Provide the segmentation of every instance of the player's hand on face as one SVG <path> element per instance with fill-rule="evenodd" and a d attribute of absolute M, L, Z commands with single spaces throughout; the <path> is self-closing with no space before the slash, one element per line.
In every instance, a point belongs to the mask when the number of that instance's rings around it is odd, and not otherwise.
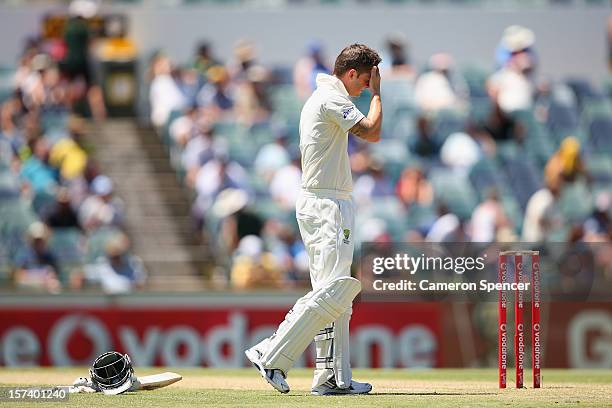
<path fill-rule="evenodd" d="M 370 91 L 375 95 L 380 95 L 380 84 L 381 80 L 379 70 L 377 66 L 373 66 L 371 72 L 371 74 L 369 84 Z"/>

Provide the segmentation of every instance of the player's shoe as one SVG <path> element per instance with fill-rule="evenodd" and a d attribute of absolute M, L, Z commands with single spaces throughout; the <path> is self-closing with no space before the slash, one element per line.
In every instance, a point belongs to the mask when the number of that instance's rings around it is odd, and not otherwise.
<path fill-rule="evenodd" d="M 334 378 L 332 377 L 331 379 L 324 383 L 312 389 L 311 392 L 312 395 L 354 395 L 365 394 L 369 393 L 372 389 L 372 385 L 368 383 L 363 383 L 356 381 L 352 380 L 351 385 L 347 388 L 342 388 L 338 387 Z"/>
<path fill-rule="evenodd" d="M 288 393 L 290 389 L 281 370 L 277 369 L 265 369 L 261 363 L 261 352 L 253 348 L 245 350 L 245 354 L 248 359 L 254 366 L 259 372 L 262 377 L 273 387 L 277 390 L 282 393 Z"/>

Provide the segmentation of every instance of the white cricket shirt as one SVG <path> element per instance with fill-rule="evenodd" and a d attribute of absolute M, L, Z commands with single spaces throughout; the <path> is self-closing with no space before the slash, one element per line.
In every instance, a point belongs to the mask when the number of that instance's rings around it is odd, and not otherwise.
<path fill-rule="evenodd" d="M 301 112 L 300 125 L 300 146 L 302 166 L 302 188 L 309 190 L 325 189 L 346 192 L 352 192 L 352 179 L 348 154 L 348 130 L 365 117 L 351 100 L 343 83 L 337 77 L 326 74 L 318 74 L 316 78 L 317 88 L 306 102 Z"/>

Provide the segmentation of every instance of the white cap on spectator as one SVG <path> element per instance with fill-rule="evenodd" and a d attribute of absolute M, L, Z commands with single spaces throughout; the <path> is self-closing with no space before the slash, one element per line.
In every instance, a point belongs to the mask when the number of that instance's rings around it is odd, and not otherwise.
<path fill-rule="evenodd" d="M 224 218 L 240 210 L 245 207 L 249 200 L 248 193 L 243 190 L 234 188 L 227 188 L 220 192 L 215 201 L 212 208 L 213 215 L 219 218 Z"/>
<path fill-rule="evenodd" d="M 92 181 L 91 188 L 94 194 L 101 196 L 107 195 L 113 192 L 113 185 L 112 180 L 108 177 L 104 175 L 99 175 Z"/>
<path fill-rule="evenodd" d="M 442 162 L 446 165 L 452 167 L 460 167 L 469 168 L 479 160 L 481 156 L 480 148 L 471 136 L 463 132 L 455 132 L 448 136 L 440 151 L 440 157 Z"/>
<path fill-rule="evenodd" d="M 517 52 L 528 48 L 532 46 L 535 42 L 535 35 L 533 31 L 525 27 L 518 25 L 511 25 L 505 29 L 502 38 L 502 43 L 505 48 L 512 52 Z"/>
<path fill-rule="evenodd" d="M 98 1 L 92 0 L 73 0 L 69 7 L 69 14 L 73 16 L 78 16 L 82 17 L 86 19 L 94 17 L 98 13 L 99 5 Z"/>
<path fill-rule="evenodd" d="M 246 256 L 256 259 L 262 254 L 263 250 L 263 242 L 261 238 L 255 235 L 247 235 L 241 239 L 238 245 L 237 252 L 239 255 Z"/>

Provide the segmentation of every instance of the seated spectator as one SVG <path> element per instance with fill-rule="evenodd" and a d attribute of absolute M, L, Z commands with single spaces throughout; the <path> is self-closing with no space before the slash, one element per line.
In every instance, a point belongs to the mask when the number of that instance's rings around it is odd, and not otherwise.
<path fill-rule="evenodd" d="M 293 76 L 295 89 L 299 98 L 304 101 L 310 96 L 316 87 L 316 76 L 320 73 L 330 74 L 330 70 L 324 60 L 323 49 L 323 45 L 318 41 L 314 40 L 309 43 L 307 49 L 307 54 L 299 59 L 294 66 Z"/>
<path fill-rule="evenodd" d="M 426 178 L 422 170 L 416 167 L 411 167 L 404 169 L 396 186 L 396 193 L 401 202 L 407 207 L 412 205 L 429 206 L 433 201 L 433 196 L 434 194 L 432 186 Z"/>
<path fill-rule="evenodd" d="M 212 48 L 209 42 L 205 41 L 201 41 L 198 46 L 196 55 L 194 59 L 193 66 L 204 78 L 207 78 L 207 73 L 210 68 L 216 65 L 220 65 L 219 61 L 215 58 L 212 52 Z"/>
<path fill-rule="evenodd" d="M 487 193 L 486 199 L 474 209 L 471 220 L 471 234 L 473 242 L 487 242 L 502 241 L 497 239 L 498 235 L 508 236 L 507 231 L 512 228 L 511 224 L 499 199 L 499 195 L 497 191 L 493 189 Z"/>
<path fill-rule="evenodd" d="M 272 110 L 271 102 L 268 96 L 269 74 L 268 70 L 262 66 L 258 65 L 253 65 L 247 70 L 245 80 L 237 84 L 235 96 L 235 112 L 237 121 L 248 127 L 257 124 L 265 123 L 268 119 Z"/>
<path fill-rule="evenodd" d="M 104 175 L 99 175 L 91 182 L 91 189 L 93 194 L 84 200 L 79 209 L 79 217 L 80 223 L 86 230 L 94 230 L 102 226 L 110 225 L 119 226 L 123 225 L 124 213 L 124 206 L 121 200 L 113 195 L 113 184 L 110 178 Z"/>
<path fill-rule="evenodd" d="M 292 210 L 294 209 L 301 190 L 302 175 L 299 156 L 295 156 L 292 161 L 292 162 L 281 168 L 275 173 L 270 182 L 269 191 L 271 196 L 283 210 Z"/>
<path fill-rule="evenodd" d="M 544 175 L 546 183 L 558 185 L 565 182 L 574 182 L 578 177 L 583 176 L 588 180 L 590 179 L 580 154 L 580 142 L 574 137 L 567 137 L 562 142 L 559 148 L 550 158 L 545 166 Z"/>
<path fill-rule="evenodd" d="M 28 143 L 32 153 L 22 164 L 20 173 L 22 178 L 29 183 L 32 189 L 35 194 L 49 194 L 53 195 L 57 182 L 55 170 L 48 164 L 49 152 L 49 146 L 45 139 L 37 138 Z"/>
<path fill-rule="evenodd" d="M 386 41 L 386 50 L 383 55 L 381 65 L 380 63 L 381 74 L 386 78 L 402 78 L 413 79 L 415 75 L 414 67 L 412 67 L 408 51 L 409 47 L 408 41 L 405 35 L 400 32 L 396 32 L 387 36 Z"/>
<path fill-rule="evenodd" d="M 239 244 L 234 257 L 231 273 L 231 282 L 233 287 L 237 289 L 270 288 L 278 288 L 283 286 L 283 274 L 275 258 L 271 253 L 264 251 L 263 242 L 258 236 L 250 235 L 243 238 Z"/>
<path fill-rule="evenodd" d="M 17 125 L 19 118 L 22 113 L 21 110 L 23 107 L 19 95 L 15 95 L 0 105 L 0 139 L 5 140 L 10 143 L 14 155 L 17 156 L 25 145 L 24 135 Z"/>
<path fill-rule="evenodd" d="M 195 136 L 196 130 L 195 124 L 198 117 L 198 110 L 196 106 L 191 106 L 185 113 L 185 114 L 175 119 L 170 123 L 169 130 L 169 134 L 176 144 L 182 148 Z"/>
<path fill-rule="evenodd" d="M 186 172 L 186 181 L 187 185 L 193 188 L 195 184 L 196 175 L 200 168 L 215 156 L 215 152 L 223 151 L 227 151 L 227 140 L 215 138 L 214 126 L 211 120 L 201 116 L 194 123 L 194 136 L 188 142 L 182 152 L 181 157 L 181 163 Z"/>
<path fill-rule="evenodd" d="M 442 204 L 438 206 L 438 218 L 435 220 L 426 236 L 426 241 L 433 242 L 451 242 L 455 240 L 457 236 L 463 235 L 461 234 L 462 227 L 462 223 L 458 216 L 451 212 L 446 205 Z"/>
<path fill-rule="evenodd" d="M 504 31 L 502 37 L 495 51 L 495 61 L 497 69 L 500 69 L 506 66 L 512 58 L 513 54 L 521 52 L 526 52 L 535 60 L 534 44 L 536 39 L 533 31 L 525 27 L 518 25 L 510 25 Z"/>
<path fill-rule="evenodd" d="M 533 62 L 528 54 L 523 52 L 514 54 L 506 66 L 491 76 L 487 82 L 487 89 L 490 97 L 494 104 L 498 105 L 501 110 L 507 114 L 520 110 L 530 110 L 533 105 L 534 88 L 529 78 L 530 74 L 534 68 Z"/>
<path fill-rule="evenodd" d="M 277 129 L 275 132 L 275 141 L 267 144 L 261 147 L 258 152 L 254 162 L 254 169 L 257 175 L 267 182 L 269 182 L 277 171 L 290 163 L 291 159 L 287 148 L 287 144 L 289 136 L 286 129 Z"/>
<path fill-rule="evenodd" d="M 536 243 L 546 241 L 549 236 L 554 232 L 561 230 L 564 225 L 563 217 L 558 206 L 558 203 L 561 192 L 561 184 L 547 184 L 547 186 L 535 192 L 529 200 L 525 212 L 522 233 L 522 241 Z"/>
<path fill-rule="evenodd" d="M 172 111 L 184 109 L 187 105 L 187 100 L 174 77 L 172 75 L 172 66 L 169 58 L 162 54 L 159 54 L 153 58 L 152 67 L 153 78 L 151 82 L 149 94 L 149 99 L 151 107 L 151 120 L 154 126 L 161 128 L 166 124 Z"/>
<path fill-rule="evenodd" d="M 86 129 L 86 125 L 83 119 L 72 116 L 68 122 L 68 129 L 70 134 L 70 138 L 64 138 L 55 143 L 50 152 L 49 156 L 49 160 L 52 165 L 60 169 L 60 175 L 65 180 L 71 180 L 81 175 L 83 172 L 87 163 L 88 156 L 83 147 L 83 139 Z"/>
<path fill-rule="evenodd" d="M 58 267 L 57 260 L 55 256 L 48 247 L 48 243 L 50 236 L 50 232 L 46 225 L 40 222 L 35 222 L 29 226 L 27 237 L 28 241 L 27 246 L 21 249 L 16 256 L 16 270 L 14 274 L 14 282 L 18 287 L 29 288 L 34 288 L 44 290 L 50 293 L 59 293 L 61 286 L 58 276 Z"/>
<path fill-rule="evenodd" d="M 65 186 L 58 189 L 56 197 L 56 203 L 55 205 L 47 216 L 46 220 L 48 225 L 52 228 L 77 228 L 81 229 L 77 213 L 74 210 L 71 205 L 69 191 Z"/>
<path fill-rule="evenodd" d="M 199 169 L 195 178 L 195 183 L 194 187 L 197 194 L 195 205 L 196 214 L 203 215 L 210 208 L 218 194 L 226 188 L 232 188 L 246 190 L 248 189 L 248 178 L 247 173 L 243 167 L 235 161 L 231 161 L 226 152 L 219 151 L 215 153 L 215 158 L 211 159 Z"/>
<path fill-rule="evenodd" d="M 463 132 L 455 132 L 448 136 L 440 150 L 440 159 L 445 165 L 456 170 L 469 170 L 481 157 L 481 153 L 480 148 L 471 136 Z"/>
<path fill-rule="evenodd" d="M 373 199 L 378 198 L 386 197 L 394 195 L 394 188 L 392 182 L 385 173 L 383 163 L 379 160 L 373 159 L 370 163 L 368 171 L 364 174 L 358 177 L 354 185 L 354 197 L 357 204 L 369 204 Z"/>
<path fill-rule="evenodd" d="M 107 242 L 105 249 L 105 256 L 97 261 L 96 264 L 85 265 L 85 281 L 88 283 L 100 284 L 105 293 L 112 294 L 127 293 L 143 287 L 147 277 L 147 273 L 140 258 L 130 254 L 129 249 L 130 243 L 126 235 L 122 234 L 118 234 Z"/>
<path fill-rule="evenodd" d="M 435 113 L 441 110 L 448 109 L 458 109 L 462 107 L 462 98 L 466 95 L 461 92 L 460 85 L 451 76 L 451 70 L 453 66 L 453 59 L 449 54 L 439 53 L 431 56 L 429 60 L 429 71 L 422 74 L 416 80 L 414 97 L 418 108 L 427 113 Z"/>
<path fill-rule="evenodd" d="M 595 199 L 595 208 L 592 214 L 584 223 L 585 241 L 592 242 L 608 242 L 612 241 L 612 220 L 610 216 L 610 211 L 612 199 L 609 192 L 600 192 Z"/>
<path fill-rule="evenodd" d="M 263 220 L 249 206 L 249 195 L 243 190 L 232 188 L 227 188 L 219 193 L 215 201 L 211 210 L 211 214 L 221 221 L 216 233 L 217 237 L 215 244 L 217 247 L 217 253 L 222 256 L 222 259 L 229 259 L 231 255 L 237 247 L 241 239 L 249 235 L 262 236 Z"/>
<path fill-rule="evenodd" d="M 218 118 L 230 112 L 234 107 L 235 89 L 232 85 L 228 72 L 223 66 L 217 65 L 209 68 L 207 72 L 208 82 L 201 89 L 196 97 L 197 105 L 211 111 L 214 116 Z"/>
<path fill-rule="evenodd" d="M 440 149 L 440 145 L 432 128 L 432 122 L 426 115 L 420 115 L 417 119 L 416 133 L 410 142 L 410 150 L 417 155 L 424 157 L 437 157 Z"/>

